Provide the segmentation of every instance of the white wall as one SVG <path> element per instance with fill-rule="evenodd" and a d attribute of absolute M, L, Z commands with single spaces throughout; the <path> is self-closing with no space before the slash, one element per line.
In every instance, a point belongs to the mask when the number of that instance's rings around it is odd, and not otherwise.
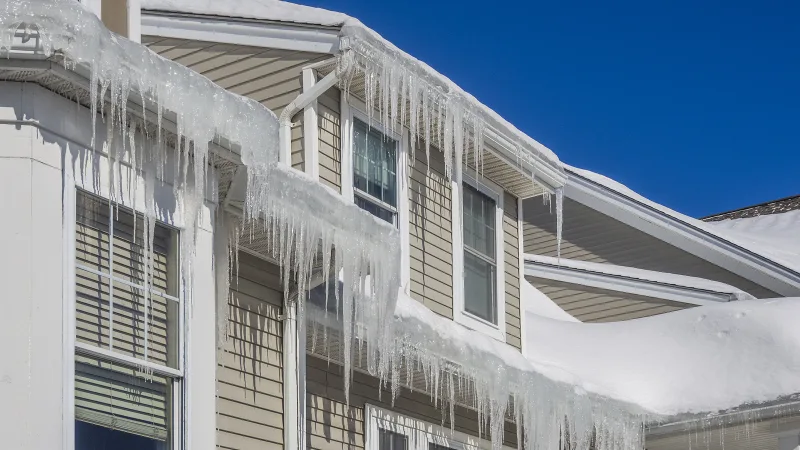
<path fill-rule="evenodd" d="M 0 317 L 0 447 L 11 449 L 71 449 L 74 441 L 72 391 L 74 324 L 73 236 L 74 208 L 62 209 L 62 194 L 67 193 L 66 204 L 71 205 L 74 200 L 70 195 L 76 185 L 107 197 L 109 189 L 106 160 L 87 150 L 91 140 L 91 122 L 88 110 L 36 85 L 0 82 L 0 290 L 3 306 Z M 189 326 L 188 413 L 191 449 L 215 449 L 215 293 L 212 267 L 213 203 L 208 200 L 202 211 L 201 225 L 197 238 L 192 311 Z M 155 194 L 157 203 L 174 206 L 162 219 L 175 226 L 182 226 L 181 213 L 175 205 L 171 186 L 160 186 Z M 141 189 L 135 203 L 129 192 L 123 192 L 122 203 L 142 209 L 144 200 Z M 98 142 L 103 143 L 105 127 L 98 121 Z"/>

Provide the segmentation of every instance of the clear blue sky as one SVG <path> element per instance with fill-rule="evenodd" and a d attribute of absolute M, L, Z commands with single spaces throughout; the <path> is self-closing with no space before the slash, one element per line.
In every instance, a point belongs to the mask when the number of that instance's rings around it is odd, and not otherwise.
<path fill-rule="evenodd" d="M 551 148 L 567 163 L 608 175 L 650 198 L 692 216 L 700 216 L 800 193 L 800 2 L 766 0 L 584 2 L 436 0 L 294 0 L 353 15 L 404 50 L 434 67 L 534 138 Z"/>

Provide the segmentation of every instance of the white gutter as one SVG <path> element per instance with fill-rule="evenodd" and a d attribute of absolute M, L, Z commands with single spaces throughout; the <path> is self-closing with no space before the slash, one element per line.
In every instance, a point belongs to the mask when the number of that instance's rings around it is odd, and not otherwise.
<path fill-rule="evenodd" d="M 305 343 L 304 334 L 298 333 L 297 314 L 297 295 L 291 295 L 284 300 L 283 357 L 283 406 L 284 448 L 289 449 L 297 449 L 304 448 L 302 441 L 305 437 L 305 351 Z M 307 83 L 308 88 L 283 109 L 279 118 L 280 126 L 280 160 L 291 167 L 291 118 L 298 112 L 313 104 L 318 97 L 338 82 L 338 74 L 334 71 L 315 84 Z M 317 127 L 316 120 L 310 126 Z M 304 72 L 304 77 L 309 75 Z"/>
<path fill-rule="evenodd" d="M 564 258 L 559 259 L 537 255 L 525 254 L 525 276 L 551 280 L 583 286 L 696 305 L 703 305 L 740 300 L 753 299 L 754 297 L 736 288 L 712 281 L 689 277 L 605 264 L 568 260 Z"/>

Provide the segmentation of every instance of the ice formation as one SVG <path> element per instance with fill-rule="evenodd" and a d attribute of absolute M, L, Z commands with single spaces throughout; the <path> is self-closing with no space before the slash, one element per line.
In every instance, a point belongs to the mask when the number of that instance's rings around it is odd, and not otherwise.
<path fill-rule="evenodd" d="M 239 151 L 242 163 L 247 167 L 248 185 L 243 222 L 265 227 L 272 239 L 272 248 L 281 265 L 286 289 L 295 286 L 302 292 L 308 287 L 315 261 L 322 259 L 326 276 L 335 268 L 343 270 L 348 286 L 340 300 L 348 312 L 345 317 L 378 325 L 374 330 L 384 330 L 380 325 L 391 317 L 399 284 L 400 261 L 399 237 L 396 229 L 343 200 L 329 189 L 279 162 L 279 126 L 276 116 L 261 104 L 225 90 L 188 68 L 158 56 L 145 47 L 114 35 L 105 28 L 97 17 L 73 0 L 5 0 L 0 7 L 0 48 L 8 56 L 16 40 L 38 38 L 42 57 L 61 57 L 67 67 L 82 67 L 89 71 L 90 108 L 95 121 L 100 113 L 109 132 L 101 150 L 108 155 L 111 186 L 119 186 L 114 180 L 123 180 L 122 165 L 130 165 L 144 177 L 148 255 L 152 255 L 153 229 L 155 222 L 154 187 L 156 183 L 170 183 L 183 212 L 185 225 L 181 237 L 181 263 L 184 286 L 191 287 L 195 249 L 195 236 L 204 199 L 211 141 L 223 143 Z M 175 122 L 177 133 L 171 141 L 161 130 L 165 115 Z M 133 114 L 127 109 L 130 97 L 142 101 L 141 110 Z M 361 293 L 369 289 L 370 302 L 355 302 L 357 292 Z M 368 272 L 377 282 L 365 288 L 364 279 Z M 113 189 L 108 194 L 113 201 L 122 194 Z M 172 173 L 168 173 L 168 160 L 174 160 Z M 137 135 L 145 135 L 144 142 L 136 142 Z M 227 261 L 217 261 L 218 267 L 225 267 Z"/>

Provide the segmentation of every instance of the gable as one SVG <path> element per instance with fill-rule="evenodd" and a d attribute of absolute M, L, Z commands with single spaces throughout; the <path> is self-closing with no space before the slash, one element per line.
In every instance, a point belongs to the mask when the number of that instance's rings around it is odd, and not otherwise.
<path fill-rule="evenodd" d="M 583 261 L 612 264 L 709 279 L 732 285 L 759 298 L 770 298 L 780 296 L 768 289 L 679 248 L 656 238 L 609 216 L 571 199 L 565 197 L 561 257 Z M 523 208 L 523 232 L 525 253 L 557 257 L 556 218 L 549 205 L 544 205 L 539 198 L 525 200 Z"/>

